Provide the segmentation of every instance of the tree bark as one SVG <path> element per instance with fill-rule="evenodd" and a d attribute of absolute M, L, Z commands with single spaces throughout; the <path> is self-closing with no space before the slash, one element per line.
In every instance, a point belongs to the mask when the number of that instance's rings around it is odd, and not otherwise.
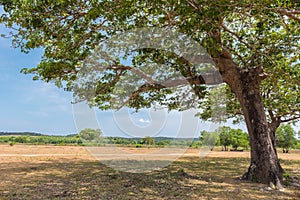
<path fill-rule="evenodd" d="M 260 89 L 260 83 L 264 78 L 263 71 L 261 67 L 252 68 L 247 70 L 239 68 L 230 57 L 220 57 L 215 59 L 215 61 L 224 81 L 228 84 L 239 100 L 243 113 L 249 134 L 251 151 L 251 160 L 248 172 L 243 175 L 243 179 L 256 182 L 266 183 L 279 189 L 283 188 L 282 185 L 283 175 L 282 177 L 283 170 L 279 162 L 275 146 L 275 138 L 268 124 L 262 99 Z"/>
<path fill-rule="evenodd" d="M 277 155 L 276 144 L 276 131 L 278 127 L 279 127 L 281 123 L 280 119 L 276 119 L 273 115 L 273 114 L 270 110 L 271 122 L 269 124 L 270 132 L 272 133 L 270 133 L 273 146 L 274 146 L 274 149 Z"/>

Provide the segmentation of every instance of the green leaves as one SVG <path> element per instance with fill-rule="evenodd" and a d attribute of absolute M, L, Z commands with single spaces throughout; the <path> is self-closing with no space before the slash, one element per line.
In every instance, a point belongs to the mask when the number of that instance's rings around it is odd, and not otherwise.
<path fill-rule="evenodd" d="M 84 129 L 79 132 L 79 136 L 84 143 L 86 142 L 88 143 L 95 142 L 93 143 L 98 142 L 99 142 L 103 139 L 101 139 L 102 133 L 100 129 L 96 129 L 86 128 Z"/>
<path fill-rule="evenodd" d="M 202 131 L 200 134 L 200 139 L 202 146 L 203 147 L 208 146 L 211 151 L 215 148 L 213 147 L 216 146 L 220 144 L 220 140 L 218 132 L 214 132 Z"/>
<path fill-rule="evenodd" d="M 220 143 L 223 147 L 224 145 L 224 150 L 227 151 L 229 146 L 231 145 L 234 149 L 234 150 L 238 150 L 238 147 L 242 147 L 247 149 L 249 146 L 249 138 L 248 134 L 244 132 L 240 129 L 234 129 L 229 127 L 223 126 L 216 130 L 219 134 L 220 139 Z"/>
<path fill-rule="evenodd" d="M 227 151 L 229 147 L 229 146 L 233 146 L 234 150 L 238 150 L 238 147 L 242 147 L 246 149 L 248 149 L 249 145 L 249 138 L 248 134 L 244 132 L 240 129 L 234 129 L 226 126 L 222 126 L 212 132 L 204 131 L 202 131 L 200 135 L 200 139 L 202 146 L 208 146 L 212 151 L 215 145 L 221 145 L 225 148 L 223 150 Z"/>
<path fill-rule="evenodd" d="M 297 143 L 297 139 L 295 137 L 296 132 L 295 132 L 290 124 L 283 124 L 277 129 L 276 134 L 277 143 L 278 147 L 279 147 L 283 148 L 283 152 L 286 153 L 288 153 L 289 149 L 294 147 Z"/>

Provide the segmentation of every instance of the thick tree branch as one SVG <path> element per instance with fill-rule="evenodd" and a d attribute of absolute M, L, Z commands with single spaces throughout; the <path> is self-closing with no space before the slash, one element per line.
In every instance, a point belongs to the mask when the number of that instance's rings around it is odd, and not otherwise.
<path fill-rule="evenodd" d="M 300 116 L 292 116 L 294 117 L 284 119 L 279 121 L 283 122 L 282 123 L 293 121 L 299 119 L 300 119 Z"/>
<path fill-rule="evenodd" d="M 108 70 L 112 70 L 116 71 L 123 70 L 121 71 L 129 70 L 138 75 L 143 79 L 147 81 L 147 83 L 151 85 L 156 84 L 160 84 L 165 86 L 166 87 L 175 87 L 188 84 L 193 85 L 212 85 L 219 84 L 223 82 L 222 78 L 219 73 L 219 71 L 215 70 L 199 75 L 192 76 L 183 78 L 169 79 L 164 80 L 166 81 L 157 81 L 155 80 L 150 76 L 141 70 L 137 69 L 139 68 L 134 68 L 130 66 L 119 65 L 103 66 L 99 65 L 91 69 L 100 70 L 98 71 Z"/>
<path fill-rule="evenodd" d="M 199 8 L 197 4 L 192 0 L 187 0 L 188 4 L 194 8 L 194 9 L 198 10 Z"/>
<path fill-rule="evenodd" d="M 281 14 L 286 16 L 299 22 L 300 22 L 300 17 L 296 16 L 299 15 L 300 15 L 300 10 L 288 11 L 290 10 L 282 9 L 278 9 L 277 11 Z"/>

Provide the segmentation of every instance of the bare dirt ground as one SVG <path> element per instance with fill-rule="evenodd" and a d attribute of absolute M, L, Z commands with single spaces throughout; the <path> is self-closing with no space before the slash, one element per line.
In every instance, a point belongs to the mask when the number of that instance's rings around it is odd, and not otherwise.
<path fill-rule="evenodd" d="M 28 160 L 36 161 L 37 160 L 62 159 L 87 160 L 94 160 L 95 158 L 91 155 L 87 149 L 91 149 L 89 147 L 73 146 L 61 146 L 39 145 L 16 145 L 12 146 L 6 145 L 0 145 L 0 163 L 25 161 Z M 250 158 L 250 151 L 238 152 L 229 152 L 221 151 L 218 149 L 215 151 L 201 151 L 201 149 L 196 149 L 192 148 L 188 149 L 171 148 L 162 152 L 162 149 L 154 148 L 141 148 L 119 147 L 97 147 L 97 150 L 103 152 L 103 155 L 107 154 L 112 155 L 120 153 L 128 154 L 129 155 L 133 154 L 142 155 L 157 155 L 157 159 L 160 159 L 159 154 L 165 153 L 172 154 L 177 154 L 174 156 L 183 157 L 202 157 L 201 152 L 204 152 L 204 157 L 213 158 Z M 289 160 L 300 160 L 300 150 L 292 150 L 290 154 L 282 153 L 278 150 L 278 155 L 280 159 Z"/>
<path fill-rule="evenodd" d="M 29 161 L 34 163 L 37 162 L 51 160 L 59 160 L 63 159 L 72 160 L 94 160 L 94 158 L 86 151 L 85 147 L 77 146 L 61 146 L 39 145 L 16 145 L 12 146 L 6 145 L 0 145 L 0 163 L 4 163 L 25 162 Z"/>
<path fill-rule="evenodd" d="M 17 145 L 12 146 L 6 145 L 0 145 L 0 199 L 123 199 L 237 199 L 292 199 L 300 199 L 300 193 L 299 188 L 287 186 L 284 192 L 269 189 L 266 185 L 240 181 L 239 177 L 246 171 L 249 163 L 249 152 L 230 152 L 214 151 L 199 158 L 199 149 L 188 149 L 183 156 L 161 170 L 143 174 L 122 172 L 108 167 L 95 159 L 85 147 L 71 146 Z M 278 153 L 282 164 L 287 174 L 300 178 L 300 150 L 294 150 L 287 154 Z M 157 159 L 161 160 L 160 149 L 149 148 L 128 148 L 120 147 L 111 149 L 107 147 L 101 147 L 102 152 L 107 152 L 113 155 L 122 152 L 127 154 L 154 155 L 159 151 Z M 174 148 L 174 154 L 179 151 Z"/>

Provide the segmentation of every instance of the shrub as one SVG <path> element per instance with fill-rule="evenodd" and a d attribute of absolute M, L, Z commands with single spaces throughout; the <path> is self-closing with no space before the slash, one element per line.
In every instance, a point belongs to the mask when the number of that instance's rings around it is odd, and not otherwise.
<path fill-rule="evenodd" d="M 11 146 L 13 146 L 15 143 L 16 142 L 10 141 L 9 144 Z"/>
<path fill-rule="evenodd" d="M 300 141 L 298 141 L 297 145 L 295 147 L 296 149 L 300 149 Z"/>

